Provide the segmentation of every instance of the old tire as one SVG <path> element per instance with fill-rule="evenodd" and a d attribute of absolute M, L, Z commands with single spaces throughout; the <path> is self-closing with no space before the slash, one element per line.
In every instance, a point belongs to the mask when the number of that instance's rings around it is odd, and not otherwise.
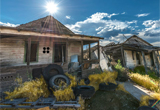
<path fill-rule="evenodd" d="M 139 110 L 158 110 L 158 109 L 146 106 L 142 106 L 137 109 Z"/>
<path fill-rule="evenodd" d="M 92 86 L 76 86 L 74 89 L 74 93 L 76 97 L 81 95 L 82 98 L 89 98 L 93 96 L 95 92 L 95 88 Z"/>
<path fill-rule="evenodd" d="M 107 85 L 104 83 L 100 83 L 99 86 L 99 90 L 110 91 L 114 91 L 117 87 L 119 85 L 117 85 L 113 83 L 108 82 L 108 85 Z"/>
<path fill-rule="evenodd" d="M 128 77 L 126 76 L 118 76 L 116 80 L 122 82 L 126 82 L 128 79 Z"/>
<path fill-rule="evenodd" d="M 89 78 L 85 78 L 84 81 L 84 82 L 87 86 L 90 82 Z"/>
<path fill-rule="evenodd" d="M 65 75 L 60 74 L 56 75 L 55 75 L 50 78 L 49 82 L 49 86 L 54 89 L 59 89 L 60 88 L 59 85 L 61 81 L 65 82 L 67 85 L 67 87 L 70 83 L 70 79 Z M 61 88 L 64 88 L 63 84 Z"/>
<path fill-rule="evenodd" d="M 33 69 L 32 70 L 32 75 L 33 79 L 40 78 L 42 74 L 42 68 L 35 68 Z"/>
<path fill-rule="evenodd" d="M 52 64 L 48 65 L 48 66 L 44 68 L 43 75 L 45 79 L 45 80 L 49 81 L 49 79 L 53 76 L 57 74 L 64 74 L 64 72 L 61 66 L 60 66 L 56 64 Z"/>

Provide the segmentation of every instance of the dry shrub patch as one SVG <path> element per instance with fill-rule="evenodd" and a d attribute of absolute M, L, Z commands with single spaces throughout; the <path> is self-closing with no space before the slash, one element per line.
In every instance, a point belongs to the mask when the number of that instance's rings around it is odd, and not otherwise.
<path fill-rule="evenodd" d="M 160 93 L 160 89 L 159 84 L 160 84 L 160 80 L 156 80 L 151 78 L 147 75 L 142 75 L 138 73 L 133 73 L 129 75 L 131 79 L 132 80 L 136 83 L 142 86 L 155 92 L 156 92 Z"/>

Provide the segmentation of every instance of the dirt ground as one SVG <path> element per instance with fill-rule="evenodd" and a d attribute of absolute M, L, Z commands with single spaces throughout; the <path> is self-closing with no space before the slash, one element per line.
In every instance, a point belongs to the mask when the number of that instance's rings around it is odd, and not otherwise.
<path fill-rule="evenodd" d="M 139 106 L 139 101 L 131 95 L 122 91 L 118 90 L 116 91 L 97 91 L 91 99 L 86 100 L 85 104 L 86 104 L 85 106 L 86 110 L 137 110 L 137 109 Z"/>

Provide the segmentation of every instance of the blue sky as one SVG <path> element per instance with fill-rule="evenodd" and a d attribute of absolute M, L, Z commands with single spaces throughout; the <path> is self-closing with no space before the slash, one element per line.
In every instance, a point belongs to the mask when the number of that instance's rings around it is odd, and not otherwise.
<path fill-rule="evenodd" d="M 81 34 L 97 36 L 106 38 L 101 42 L 101 45 L 105 45 L 110 42 L 122 42 L 126 39 L 123 37 L 123 33 L 127 38 L 134 34 L 138 36 L 152 44 L 160 47 L 160 0 L 54 0 L 58 5 L 59 10 L 53 14 L 54 17 L 73 31 L 73 32 Z M 0 0 L 0 25 L 13 26 L 17 26 L 17 25 L 26 23 L 49 15 L 49 14 L 46 10 L 45 6 L 47 1 L 52 1 L 50 0 Z"/>

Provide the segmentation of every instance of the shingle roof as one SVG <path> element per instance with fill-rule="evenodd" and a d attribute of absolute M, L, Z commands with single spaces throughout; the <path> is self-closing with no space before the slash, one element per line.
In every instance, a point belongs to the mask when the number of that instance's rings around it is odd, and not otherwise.
<path fill-rule="evenodd" d="M 60 34 L 73 35 L 74 33 L 70 30 L 57 20 L 53 17 L 51 16 L 46 16 L 46 17 L 38 19 L 39 20 L 35 20 L 25 24 L 20 24 L 22 25 L 15 27 L 19 30 L 25 30 L 37 32 L 43 33 L 47 33 Z"/>

